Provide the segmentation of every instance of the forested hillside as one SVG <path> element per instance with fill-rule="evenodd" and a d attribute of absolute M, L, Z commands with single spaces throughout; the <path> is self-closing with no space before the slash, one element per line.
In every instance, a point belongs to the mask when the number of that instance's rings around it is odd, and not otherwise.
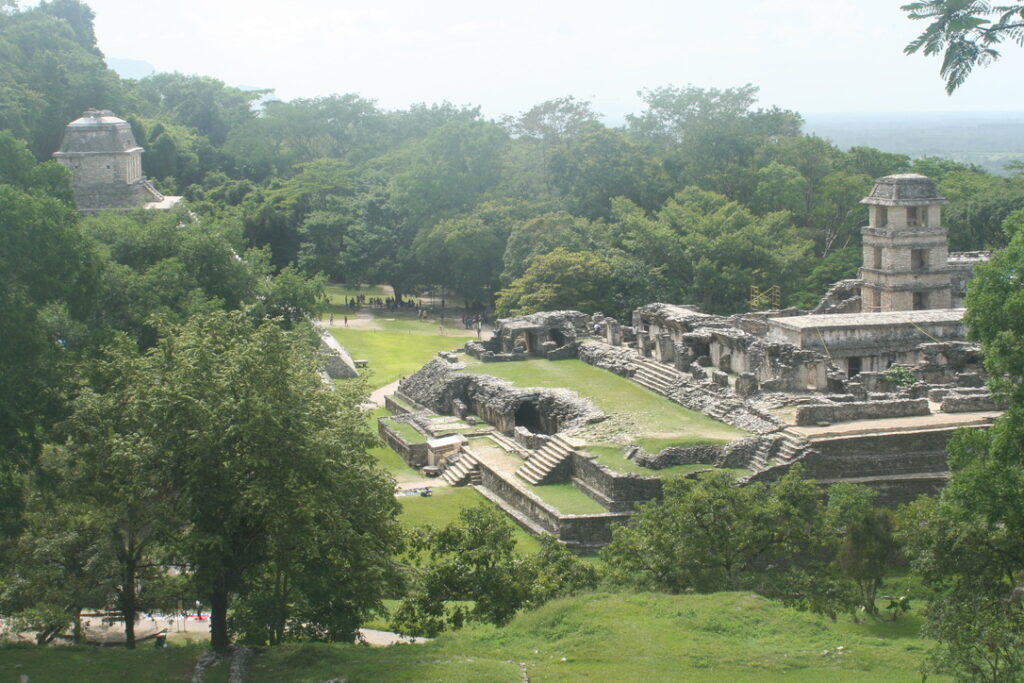
<path fill-rule="evenodd" d="M 759 104 L 754 85 L 717 89 L 665 86 L 642 91 L 644 107 L 619 127 L 607 127 L 587 102 L 564 96 L 495 122 L 473 107 L 434 102 L 386 111 L 365 93 L 281 102 L 199 75 L 163 74 L 125 81 L 108 69 L 96 44 L 90 8 L 77 0 L 53 0 L 25 10 L 0 0 L 0 625 L 5 632 L 32 633 L 41 645 L 66 632 L 81 640 L 83 610 L 100 607 L 124 623 L 126 646 L 134 648 L 136 617 L 149 610 L 176 611 L 200 597 L 209 610 L 212 648 L 225 652 L 232 638 L 259 645 L 312 640 L 351 643 L 358 628 L 380 615 L 407 633 L 432 634 L 476 621 L 500 625 L 554 598 L 606 585 L 622 592 L 749 591 L 827 616 L 864 618 L 863 633 L 901 637 L 900 627 L 880 627 L 879 612 L 888 608 L 893 623 L 911 607 L 907 594 L 882 597 L 877 591 L 896 567 L 926 601 L 927 635 L 939 641 L 924 669 L 976 680 L 1017 680 L 1024 666 L 1019 577 L 1024 574 L 1023 416 L 1024 173 L 1001 177 L 953 161 L 834 146 L 805 132 L 799 113 Z M 812 305 L 831 282 L 857 272 L 864 198 L 879 175 L 913 171 L 932 176 L 950 203 L 945 212 L 952 250 L 1007 247 L 979 269 L 967 298 L 967 323 L 984 347 L 992 389 L 1007 400 L 1010 414 L 987 432 L 964 433 L 951 444 L 951 483 L 938 498 L 923 498 L 896 514 L 875 508 L 869 489 L 838 484 L 827 497 L 795 468 L 775 486 L 736 486 L 729 472 L 668 484 L 661 502 L 645 503 L 592 565 L 549 538 L 532 555 L 518 550 L 513 526 L 491 507 L 462 508 L 452 522 L 411 532 L 403 528 L 393 480 L 374 456 L 363 379 L 325 383 L 311 319 L 323 308 L 325 282 L 390 285 L 397 300 L 441 287 L 441 297 L 501 315 L 564 307 L 625 317 L 634 306 L 656 300 L 696 304 L 714 314 L 746 310 L 751 287 L 781 286 L 786 305 Z M 109 109 L 128 120 L 145 152 L 143 169 L 163 190 L 189 199 L 175 211 L 78 214 L 67 169 L 51 160 L 66 124 L 88 108 Z M 448 652 L 499 651 L 481 638 L 517 636 L 487 627 Z M 545 614 L 561 642 L 568 602 Z M 740 630 L 713 615 L 696 620 L 716 634 Z M 551 659 L 531 642 L 508 657 Z M 792 642 L 786 623 L 763 633 Z M 829 643 L 824 654 L 838 663 L 845 646 Z M 805 632 L 828 633 L 820 623 L 800 620 Z M 816 644 L 797 663 L 814 668 Z M 606 632 L 583 623 L 570 636 Z"/>
<path fill-rule="evenodd" d="M 484 119 L 477 107 L 428 102 L 402 110 L 382 110 L 367 92 L 255 105 L 266 92 L 241 90 L 202 75 L 158 74 L 137 81 L 120 79 L 105 66 L 92 32 L 90 9 L 75 0 L 58 0 L 0 16 L 3 101 L 0 126 L 25 141 L 40 161 L 57 149 L 63 126 L 87 107 L 108 108 L 130 121 L 144 154 L 144 172 L 167 192 L 185 195 L 200 216 L 240 224 L 249 247 L 268 247 L 274 268 L 289 265 L 339 281 L 389 284 L 399 298 L 424 287 L 442 286 L 469 305 L 496 306 L 499 315 L 570 306 L 622 316 L 638 304 L 654 300 L 697 304 L 716 314 L 746 310 L 751 286 L 781 286 L 785 305 L 811 305 L 831 281 L 853 275 L 859 262 L 859 227 L 866 219 L 860 201 L 881 174 L 914 171 L 934 176 L 951 204 L 946 213 L 953 250 L 984 249 L 1006 244 L 1000 225 L 1012 210 L 1024 206 L 1024 178 L 993 176 L 976 167 L 934 158 L 915 159 L 864 147 L 843 150 L 805 132 L 799 113 L 758 103 L 755 85 L 713 89 L 665 86 L 643 90 L 644 107 L 619 128 L 604 125 L 588 103 L 566 96 L 496 121 Z"/>

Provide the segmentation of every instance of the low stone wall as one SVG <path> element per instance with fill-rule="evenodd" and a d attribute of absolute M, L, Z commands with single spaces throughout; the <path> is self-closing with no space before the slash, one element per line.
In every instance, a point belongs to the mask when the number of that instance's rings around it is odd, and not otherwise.
<path fill-rule="evenodd" d="M 796 425 L 813 425 L 819 422 L 840 422 L 864 419 L 873 419 L 928 415 L 930 412 L 927 399 L 890 400 L 799 406 L 796 411 Z"/>
<path fill-rule="evenodd" d="M 487 467 L 485 463 L 480 463 L 481 487 L 545 531 L 550 533 L 576 553 L 585 554 L 594 552 L 611 541 L 611 528 L 613 524 L 627 522 L 630 513 L 616 512 L 582 515 L 566 515 L 548 504 L 534 494 Z"/>
<path fill-rule="evenodd" d="M 387 446 L 391 448 L 411 467 L 418 469 L 426 465 L 428 447 L 425 442 L 412 444 L 406 441 L 396 432 L 390 428 L 387 417 L 380 417 L 378 421 L 378 433 Z"/>
<path fill-rule="evenodd" d="M 951 413 L 989 411 L 993 411 L 1001 409 L 996 401 L 988 394 L 967 394 L 955 392 L 949 392 L 941 401 L 941 412 Z"/>
<path fill-rule="evenodd" d="M 637 503 L 660 498 L 662 494 L 662 481 L 656 477 L 649 477 L 633 474 L 617 473 L 599 464 L 591 457 L 578 453 L 573 453 L 571 457 L 571 481 L 580 489 L 613 512 L 624 512 L 633 510 Z"/>
<path fill-rule="evenodd" d="M 522 512 L 548 532 L 557 536 L 559 531 L 559 512 L 535 495 L 514 485 L 499 474 L 481 462 L 480 466 L 481 478 L 481 486 L 485 487 L 511 506 Z"/>

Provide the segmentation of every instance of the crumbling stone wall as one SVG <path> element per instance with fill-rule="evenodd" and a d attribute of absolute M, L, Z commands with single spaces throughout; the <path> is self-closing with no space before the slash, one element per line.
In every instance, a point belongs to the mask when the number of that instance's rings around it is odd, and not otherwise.
<path fill-rule="evenodd" d="M 765 438 L 771 437 L 755 437 L 724 444 L 711 444 L 682 447 L 668 447 L 656 454 L 651 454 L 639 447 L 629 447 L 633 450 L 626 457 L 641 466 L 656 470 L 677 465 L 703 464 L 721 468 L 737 468 L 750 467 Z"/>
<path fill-rule="evenodd" d="M 925 415 L 930 414 L 927 398 L 919 399 L 904 399 L 834 403 L 798 406 L 796 413 L 796 425 L 813 425 L 819 422 L 840 422 L 864 419 L 892 418 Z"/>
<path fill-rule="evenodd" d="M 662 482 L 657 477 L 615 472 L 597 463 L 593 456 L 573 452 L 571 459 L 571 482 L 612 512 L 620 512 L 633 510 L 636 504 L 660 498 L 662 494 Z"/>
<path fill-rule="evenodd" d="M 492 376 L 455 372 L 465 366 L 461 363 L 453 363 L 443 358 L 437 358 L 400 383 L 399 390 L 413 400 L 438 413 L 454 415 L 458 401 L 464 404 L 469 410 L 507 435 L 514 435 L 516 426 L 516 413 L 524 403 L 532 403 L 542 423 L 542 433 L 552 433 L 581 426 L 604 419 L 604 414 L 589 401 L 568 390 L 548 388 L 518 388 L 506 381 Z"/>
<path fill-rule="evenodd" d="M 828 314 L 861 313 L 861 288 L 864 280 L 858 279 L 848 279 L 833 283 L 816 307 L 811 311 L 811 315 Z"/>

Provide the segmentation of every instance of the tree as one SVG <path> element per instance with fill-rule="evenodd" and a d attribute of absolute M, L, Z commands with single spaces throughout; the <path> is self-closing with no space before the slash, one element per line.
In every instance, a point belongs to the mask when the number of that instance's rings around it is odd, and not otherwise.
<path fill-rule="evenodd" d="M 483 505 L 461 510 L 458 520 L 440 529 L 421 527 L 414 534 L 410 549 L 413 568 L 412 589 L 396 612 L 391 627 L 402 633 L 433 636 L 444 630 L 457 629 L 470 620 L 504 625 L 523 607 L 536 607 L 556 597 L 573 594 L 596 586 L 597 574 L 593 568 L 583 563 L 552 537 L 542 537 L 540 552 L 528 557 L 516 553 L 513 526 L 494 506 Z M 467 600 L 474 601 L 471 609 L 449 603 Z"/>
<path fill-rule="evenodd" d="M 936 594 L 927 611 L 929 633 L 940 642 L 930 656 L 928 667 L 963 680 L 1016 681 L 1024 667 L 1021 645 L 1024 640 L 1024 617 L 1019 599 L 1020 579 L 1024 574 L 1024 499 L 1019 495 L 1024 483 L 1024 336 L 1021 319 L 1024 296 L 1021 280 L 1024 269 L 1024 232 L 1016 230 L 1007 249 L 997 252 L 989 263 L 979 267 L 968 294 L 965 320 L 983 349 L 992 394 L 1009 402 L 1008 411 L 988 430 L 962 429 L 955 433 L 947 448 L 952 477 L 938 498 L 922 497 L 900 512 L 898 529 L 913 568 Z"/>
<path fill-rule="evenodd" d="M 227 612 L 232 595 L 247 596 L 276 571 L 309 602 L 302 621 L 331 641 L 349 638 L 361 619 L 378 607 L 382 592 L 390 583 L 388 567 L 400 541 L 392 483 L 365 451 L 373 442 L 360 407 L 359 387 L 334 391 L 319 376 L 320 359 L 304 328 L 287 331 L 270 320 L 257 324 L 240 312 L 218 312 L 195 316 L 181 326 L 167 330 L 160 342 L 146 357 L 147 383 L 137 388 L 140 403 L 146 407 L 152 439 L 167 459 L 163 472 L 174 489 L 188 526 L 176 549 L 192 570 L 211 607 L 211 644 L 220 652 L 229 644 Z M 315 600 L 324 596 L 325 580 L 334 584 L 348 599 L 318 607 Z M 277 605 L 289 620 L 293 594 L 285 592 Z M 280 623 L 280 610 L 264 617 L 266 623 Z"/>
<path fill-rule="evenodd" d="M 993 5 L 985 0 L 922 0 L 901 6 L 911 20 L 931 20 L 925 30 L 905 47 L 905 53 L 912 54 L 921 51 L 927 56 L 943 54 L 940 74 L 946 81 L 946 92 L 951 94 L 964 83 L 975 66 L 986 66 L 1000 58 L 1000 54 L 996 47 L 1008 40 L 1024 46 L 1024 4 Z"/>
<path fill-rule="evenodd" d="M 98 557 L 107 558 L 106 566 L 111 568 L 100 585 L 114 595 L 117 609 L 124 621 L 126 648 L 135 649 L 135 619 L 145 605 L 143 586 L 167 571 L 157 557 L 158 546 L 180 530 L 181 521 L 174 504 L 174 491 L 161 466 L 162 453 L 148 432 L 150 425 L 145 405 L 137 400 L 140 385 L 150 380 L 134 343 L 122 336 L 85 367 L 71 415 L 61 426 L 64 442 L 53 447 L 44 463 L 49 479 L 54 482 L 55 509 L 77 514 L 79 526 L 91 531 L 84 539 Z"/>
<path fill-rule="evenodd" d="M 523 275 L 498 292 L 495 309 L 498 316 L 523 315 L 540 311 L 573 308 L 588 312 L 604 311 L 612 301 L 612 267 L 605 258 L 593 252 L 569 252 L 562 246 L 549 253 L 536 257 Z"/>
<path fill-rule="evenodd" d="M 869 614 L 877 615 L 876 595 L 895 556 L 897 547 L 893 535 L 894 525 L 892 512 L 884 508 L 877 508 L 872 504 L 878 492 L 864 486 L 843 483 L 830 486 L 826 512 L 826 522 L 831 532 L 837 534 L 838 544 L 835 561 L 842 575 L 851 580 L 857 585 L 860 606 Z"/>
<path fill-rule="evenodd" d="M 101 263 L 94 246 L 80 233 L 74 208 L 62 198 L 49 196 L 46 185 L 33 185 L 39 171 L 22 145 L 15 145 L 9 136 L 2 134 L 0 143 L 12 156 L 6 157 L 0 170 L 0 336 L 3 340 L 0 350 L 0 456 L 0 532 L 15 532 L 24 474 L 39 455 L 46 431 L 63 413 L 63 402 L 59 389 L 74 357 L 73 340 L 63 334 L 89 317 L 94 303 Z M 63 192 L 67 190 L 68 175 L 62 171 Z"/>
<path fill-rule="evenodd" d="M 737 487 L 729 472 L 713 471 L 699 479 L 673 479 L 664 481 L 662 501 L 642 504 L 627 525 L 614 527 L 612 542 L 602 550 L 601 556 L 612 577 L 628 584 L 676 593 L 690 589 L 700 592 L 731 590 L 761 590 L 770 594 L 784 584 L 787 571 L 817 544 L 820 512 L 815 483 L 801 479 L 800 467 L 795 467 L 770 488 L 758 483 Z"/>

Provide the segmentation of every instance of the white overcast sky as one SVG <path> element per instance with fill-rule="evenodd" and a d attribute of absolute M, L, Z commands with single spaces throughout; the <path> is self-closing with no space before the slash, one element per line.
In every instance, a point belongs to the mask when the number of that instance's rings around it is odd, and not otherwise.
<path fill-rule="evenodd" d="M 95 12 L 99 46 L 108 57 L 146 60 L 158 70 L 214 76 L 231 85 L 273 88 L 281 100 L 353 92 L 378 101 L 384 108 L 403 108 L 418 101 L 481 105 L 488 116 L 519 112 L 548 99 L 568 95 L 593 101 L 596 110 L 612 117 L 641 110 L 635 91 L 671 84 L 721 88 L 751 83 L 760 87 L 760 103 L 808 112 L 916 111 L 1024 111 L 1024 49 L 1008 44 L 1002 61 L 979 71 L 952 98 L 944 94 L 937 58 L 904 55 L 901 48 L 924 28 L 924 22 L 911 22 L 898 7 L 909 0 L 735 0 L 729 3 L 688 0 L 519 0 L 515 2 L 487 0 L 297 0 L 269 2 L 261 0 L 86 0 Z"/>

